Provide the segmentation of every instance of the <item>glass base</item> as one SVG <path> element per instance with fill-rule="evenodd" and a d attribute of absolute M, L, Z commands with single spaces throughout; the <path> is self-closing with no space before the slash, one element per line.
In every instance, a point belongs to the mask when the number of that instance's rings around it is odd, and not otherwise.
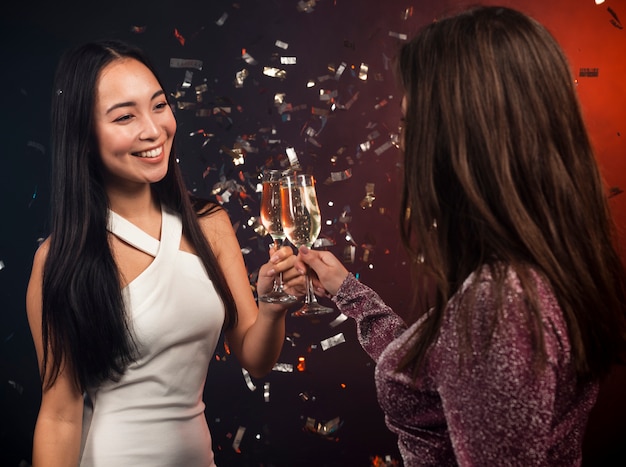
<path fill-rule="evenodd" d="M 296 297 L 285 292 L 277 291 L 272 291 L 259 297 L 259 301 L 269 303 L 292 304 L 298 301 Z"/>
<path fill-rule="evenodd" d="M 318 304 L 320 303 L 309 303 L 311 304 L 306 304 L 302 307 L 291 314 L 291 316 L 297 317 L 319 315 L 333 312 L 335 308 L 331 308 Z"/>

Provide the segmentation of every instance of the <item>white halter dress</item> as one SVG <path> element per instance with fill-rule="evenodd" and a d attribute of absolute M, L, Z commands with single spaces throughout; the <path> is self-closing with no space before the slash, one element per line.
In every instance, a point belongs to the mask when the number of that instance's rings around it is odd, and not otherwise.
<path fill-rule="evenodd" d="M 152 263 L 123 290 L 125 305 L 132 319 L 132 327 L 139 350 L 136 362 L 132 363 L 118 382 L 109 381 L 87 391 L 83 429 L 81 467 L 205 467 L 214 466 L 211 438 L 204 413 L 203 392 L 207 371 L 220 335 L 224 319 L 224 306 L 198 257 L 179 249 L 182 233 L 180 216 L 162 207 L 161 241 L 157 240 L 114 212 L 110 211 L 109 230 L 120 239 L 154 257 Z"/>

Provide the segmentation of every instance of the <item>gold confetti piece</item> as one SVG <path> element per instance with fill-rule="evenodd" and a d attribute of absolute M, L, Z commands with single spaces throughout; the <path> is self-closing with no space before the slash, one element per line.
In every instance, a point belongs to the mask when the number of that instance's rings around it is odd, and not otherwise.
<path fill-rule="evenodd" d="M 299 12 L 303 12 L 310 13 L 314 11 L 314 7 L 316 6 L 316 0 L 300 0 L 297 5 L 297 9 Z"/>
<path fill-rule="evenodd" d="M 369 260 L 369 254 L 370 256 L 371 249 L 368 248 L 364 248 L 363 254 L 361 260 L 364 262 L 368 262 Z"/>
<path fill-rule="evenodd" d="M 321 341 L 320 343 L 323 351 L 325 351 L 335 346 L 345 342 L 345 338 L 343 334 L 344 333 L 340 333 L 336 335 Z"/>
<path fill-rule="evenodd" d="M 202 70 L 203 64 L 201 60 L 190 59 L 174 58 L 170 58 L 170 68 L 192 68 Z"/>
<path fill-rule="evenodd" d="M 305 357 L 301 357 L 298 357 L 298 361 L 297 370 L 300 372 L 304 372 L 306 369 L 306 362 Z"/>
<path fill-rule="evenodd" d="M 250 217 L 249 221 L 248 219 L 248 224 L 254 231 L 260 237 L 264 237 L 269 234 L 268 233 L 258 217 Z"/>
<path fill-rule="evenodd" d="M 285 50 L 289 47 L 288 43 L 282 42 L 284 41 L 276 40 L 275 42 L 275 46 L 276 46 L 284 50 Z"/>
<path fill-rule="evenodd" d="M 285 79 L 287 74 L 285 70 L 283 70 L 273 67 L 264 67 L 263 70 L 263 74 L 267 76 L 281 79 Z"/>
<path fill-rule="evenodd" d="M 315 427 L 315 419 L 310 417 L 307 417 L 305 424 L 305 429 L 306 429 L 313 432 L 317 432 L 316 428 Z"/>
<path fill-rule="evenodd" d="M 244 151 L 240 148 L 234 147 L 236 148 L 231 149 L 225 146 L 221 146 L 221 150 L 232 158 L 233 163 L 236 165 L 241 165 L 245 162 L 244 155 Z"/>
<path fill-rule="evenodd" d="M 222 115 L 231 114 L 232 110 L 232 108 L 230 107 L 214 107 L 212 110 L 213 114 L 215 115 L 219 114 Z"/>
<path fill-rule="evenodd" d="M 245 80 L 249 75 L 249 73 L 247 69 L 242 69 L 236 73 L 234 84 L 235 84 L 235 87 L 239 88 L 243 87 L 244 82 Z"/>
<path fill-rule="evenodd" d="M 368 70 L 369 68 L 367 64 L 363 63 L 361 63 L 359 72 L 358 76 L 360 80 L 365 81 L 367 81 L 368 75 Z"/>
<path fill-rule="evenodd" d="M 366 183 L 365 188 L 366 194 L 362 201 L 360 203 L 361 208 L 363 209 L 367 208 L 371 208 L 375 199 L 374 189 L 375 185 L 374 183 Z"/>
<path fill-rule="evenodd" d="M 336 432 L 343 424 L 343 423 L 339 417 L 330 420 L 325 422 L 317 422 L 313 417 L 307 417 L 304 429 L 310 432 L 321 435 L 321 436 L 328 437 Z"/>
<path fill-rule="evenodd" d="M 197 103 L 193 102 L 183 102 L 179 101 L 176 103 L 176 107 L 180 110 L 187 110 L 196 109 L 197 107 Z"/>

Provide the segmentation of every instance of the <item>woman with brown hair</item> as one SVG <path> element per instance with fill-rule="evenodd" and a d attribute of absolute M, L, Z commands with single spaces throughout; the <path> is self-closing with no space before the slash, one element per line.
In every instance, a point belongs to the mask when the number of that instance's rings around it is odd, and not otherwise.
<path fill-rule="evenodd" d="M 329 293 L 341 311 L 357 321 L 360 343 L 376 362 L 377 393 L 389 428 L 396 433 L 405 465 L 580 465 L 581 445 L 587 419 L 597 395 L 599 382 L 623 350 L 626 328 L 626 274 L 616 249 L 612 223 L 601 179 L 581 113 L 567 60 L 554 38 L 538 22 L 517 11 L 500 7 L 479 7 L 428 25 L 401 49 L 397 62 L 402 89 L 404 174 L 401 227 L 403 241 L 422 280 L 415 288 L 424 291 L 416 302 L 421 317 L 409 327 L 370 289 L 356 280 L 331 253 L 301 249 L 299 258 L 317 273 L 319 293 Z"/>

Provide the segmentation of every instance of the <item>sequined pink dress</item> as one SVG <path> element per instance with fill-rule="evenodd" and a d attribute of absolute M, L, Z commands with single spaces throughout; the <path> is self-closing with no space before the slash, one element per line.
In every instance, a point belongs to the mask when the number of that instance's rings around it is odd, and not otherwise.
<path fill-rule="evenodd" d="M 492 336 L 490 349 L 475 360 L 469 359 L 459 366 L 459 330 L 457 323 L 460 302 L 471 280 L 479 280 L 479 290 L 475 307 L 475 324 L 469 331 L 475 349 L 488 341 L 489 333 L 482 317 L 490 317 L 496 312 L 491 275 L 486 267 L 477 279 L 473 274 L 448 304 L 439 337 L 433 345 L 417 379 L 413 380 L 408 372 L 395 372 L 396 365 L 412 339 L 419 321 L 408 328 L 376 293 L 349 275 L 333 299 L 341 312 L 356 320 L 359 340 L 364 349 L 376 362 L 375 378 L 379 403 L 384 411 L 387 427 L 398 435 L 398 444 L 405 467 L 432 465 L 437 467 L 454 465 L 473 466 L 573 466 L 581 464 L 581 445 L 587 418 L 597 395 L 598 383 L 579 383 L 573 371 L 566 325 L 560 308 L 548 284 L 535 275 L 539 295 L 548 364 L 538 374 L 532 371 L 533 344 L 525 322 L 526 312 L 518 277 L 513 273 L 508 274 L 501 324 Z"/>

